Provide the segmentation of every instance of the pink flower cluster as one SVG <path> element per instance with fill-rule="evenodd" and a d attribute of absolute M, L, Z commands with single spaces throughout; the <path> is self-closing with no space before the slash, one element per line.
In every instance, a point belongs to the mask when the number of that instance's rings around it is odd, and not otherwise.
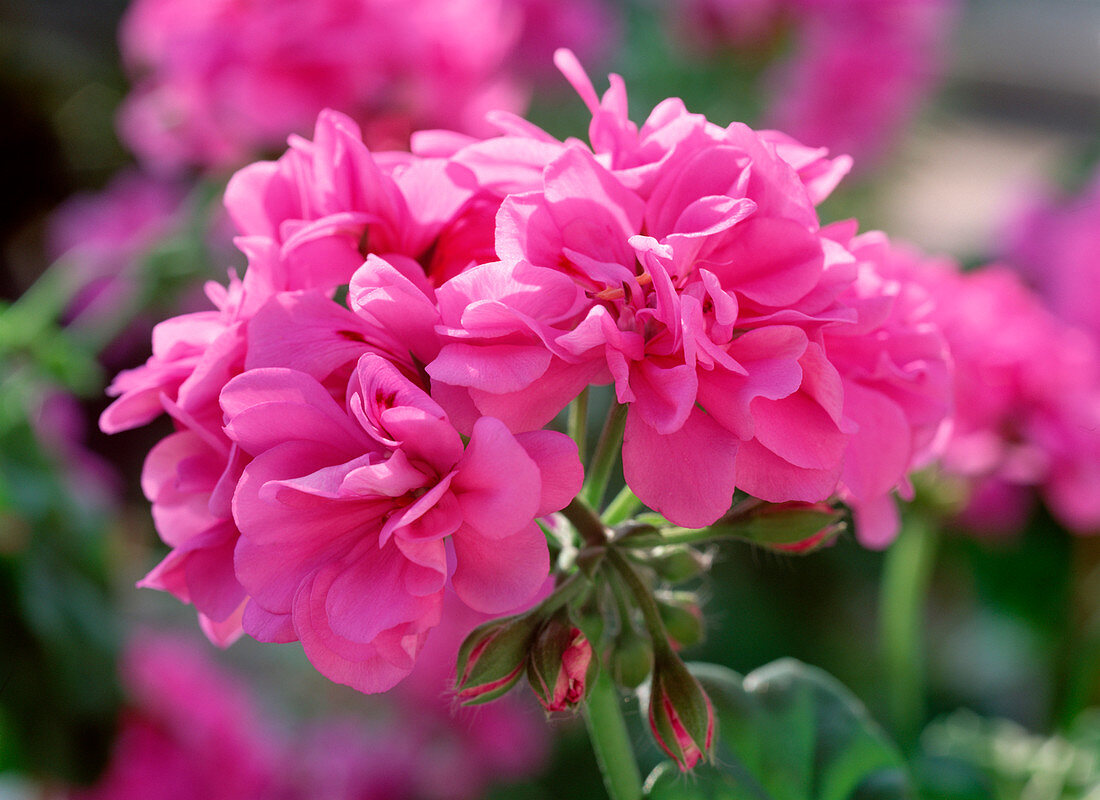
<path fill-rule="evenodd" d="M 217 169 L 236 166 L 282 144 L 289 132 L 304 132 L 324 107 L 344 110 L 365 125 L 371 143 L 403 144 L 414 128 L 440 125 L 473 132 L 484 131 L 483 114 L 498 107 L 518 111 L 525 105 L 531 73 L 523 59 L 558 46 L 570 44 L 596 53 L 614 38 L 614 20 L 601 0 L 568 0 L 548 16 L 544 0 L 414 0 L 398 3 L 378 0 L 291 0 L 272 4 L 250 0 L 134 0 L 122 24 L 121 46 L 126 66 L 137 84 L 118 117 L 122 137 L 148 167 L 162 171 L 194 166 Z"/>
<path fill-rule="evenodd" d="M 895 531 L 892 490 L 906 487 L 906 473 L 925 458 L 949 404 L 946 351 L 919 292 L 886 269 L 891 247 L 880 234 L 857 236 L 853 224 L 821 228 L 815 206 L 843 176 L 849 162 L 737 123 L 723 129 L 667 99 L 639 129 L 629 121 L 621 79 L 600 99 L 570 53 L 557 60 L 592 112 L 589 143 L 558 140 L 511 114 L 496 115 L 502 135 L 486 139 L 433 131 L 413 137 L 414 153 L 370 152 L 350 118 L 323 112 L 312 141 L 295 138 L 280 160 L 248 166 L 232 179 L 225 197 L 250 265 L 242 280 L 208 287 L 215 310 L 176 317 L 156 327 L 150 361 L 117 377 L 101 426 L 109 432 L 143 424 L 166 410 L 177 429 L 150 452 L 142 481 L 159 531 L 173 551 L 143 582 L 194 603 L 209 635 L 225 643 L 243 631 L 262 641 L 299 641 L 322 674 L 370 693 L 390 688 L 410 672 L 431 630 L 445 618 L 446 592 L 477 612 L 497 614 L 533 601 L 549 572 L 547 545 L 534 519 L 566 506 L 580 489 L 582 473 L 573 441 L 544 427 L 588 385 L 612 384 L 625 413 L 624 474 L 639 498 L 678 525 L 705 526 L 724 515 L 737 488 L 766 500 L 816 502 L 839 494 L 854 507 L 861 540 L 882 547 Z"/>
<path fill-rule="evenodd" d="M 1036 487 L 1056 518 L 1079 534 L 1100 531 L 1100 352 L 1085 331 L 1060 320 L 1010 269 L 994 264 L 966 274 L 951 262 L 898 253 L 897 269 L 920 283 L 934 299 L 933 317 L 945 333 L 956 366 L 954 381 L 956 404 L 953 427 L 942 456 L 943 470 L 971 481 L 974 495 L 962 521 L 974 528 L 991 532 L 1015 531 L 1023 523 Z"/>
<path fill-rule="evenodd" d="M 304 800 L 321 797 L 331 800 L 472 800 L 483 795 L 489 784 L 532 776 L 543 766 L 547 753 L 547 731 L 534 705 L 513 697 L 478 711 L 476 726 L 471 711 L 454 712 L 433 679 L 438 665 L 453 664 L 459 638 L 475 620 L 459 615 L 456 626 L 451 626 L 434 643 L 428 676 L 419 668 L 409 686 L 421 691 L 406 691 L 370 715 L 321 717 L 305 724 L 277 725 L 259 715 L 254 693 L 185 638 L 143 632 L 128 646 L 121 675 L 127 698 L 110 762 L 96 785 L 68 793 L 73 800 L 150 800 L 203 797 L 242 800 Z"/>
<path fill-rule="evenodd" d="M 1100 171 L 1096 171 L 1083 189 L 1075 195 L 1061 197 L 1049 190 L 1042 192 L 1006 231 L 1007 247 L 1002 256 L 1006 262 L 1020 270 L 1059 317 L 1089 332 L 1100 346 Z"/>
<path fill-rule="evenodd" d="M 792 41 L 789 54 L 772 66 L 766 78 L 769 98 L 767 122 L 806 142 L 855 155 L 862 166 L 872 161 L 894 140 L 938 78 L 944 59 L 944 48 L 957 0 L 720 0 L 683 0 L 693 40 L 722 40 L 740 49 L 781 37 L 786 29 Z"/>

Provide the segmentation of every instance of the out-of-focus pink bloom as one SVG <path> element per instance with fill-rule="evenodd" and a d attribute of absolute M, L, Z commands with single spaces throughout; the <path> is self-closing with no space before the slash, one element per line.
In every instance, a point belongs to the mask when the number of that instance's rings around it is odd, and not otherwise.
<path fill-rule="evenodd" d="M 479 418 L 466 445 L 438 405 L 385 359 L 370 353 L 361 357 L 347 389 L 346 401 L 338 403 L 320 383 L 304 373 L 280 368 L 252 369 L 228 383 L 221 396 L 228 434 L 253 460 L 246 466 L 233 498 L 234 517 L 242 534 L 235 551 L 235 573 L 250 595 L 243 617 L 244 630 L 262 641 L 301 641 L 309 660 L 328 678 L 366 692 L 386 691 L 410 672 L 429 631 L 440 622 L 444 586 L 449 584 L 464 603 L 484 613 L 501 613 L 532 597 L 545 580 L 549 565 L 545 541 L 534 517 L 562 508 L 580 489 L 581 470 L 572 441 L 560 434 L 539 431 L 517 439 L 497 419 Z"/>
<path fill-rule="evenodd" d="M 215 667 L 195 647 L 180 639 L 143 633 L 130 645 L 124 661 L 122 679 L 128 697 L 108 770 L 93 787 L 71 793 L 73 800 L 187 800 L 198 797 L 220 800 L 258 800 L 269 797 L 276 784 L 279 742 L 273 741 L 254 711 L 247 688 Z"/>
<path fill-rule="evenodd" d="M 934 300 L 933 315 L 945 334 L 955 363 L 955 412 L 953 428 L 941 461 L 945 471 L 973 480 L 980 500 L 990 496 L 983 484 L 988 480 L 1000 495 L 1012 486 L 1038 488 L 1054 516 L 1071 529 L 1083 533 L 1100 531 L 1100 355 L 1087 333 L 1060 320 L 1006 268 L 992 265 L 971 273 L 962 273 L 948 261 L 912 263 L 910 276 L 926 288 Z M 1009 526 L 1004 507 L 982 527 L 1003 529 Z M 1010 506 L 1025 512 L 1028 505 L 1015 498 Z"/>
<path fill-rule="evenodd" d="M 50 219 L 47 248 L 50 259 L 65 257 L 65 290 L 71 298 L 61 320 L 67 324 L 76 322 L 93 329 L 104 323 L 112 324 L 119 314 L 136 314 L 142 309 L 130 308 L 138 298 L 146 279 L 142 279 L 143 261 L 155 247 L 183 228 L 184 188 L 176 183 L 159 180 L 134 170 L 119 173 L 101 192 L 76 195 L 60 206 Z M 107 353 L 111 361 L 123 361 L 136 348 L 125 346 L 128 342 L 113 344 Z M 149 335 L 146 327 L 141 336 Z"/>
<path fill-rule="evenodd" d="M 523 22 L 521 35 L 509 60 L 523 73 L 539 79 L 557 78 L 553 68 L 553 53 L 559 48 L 566 47 L 574 51 L 584 63 L 601 62 L 619 37 L 620 24 L 614 4 L 603 0 L 510 0 L 511 4 L 519 9 Z"/>
<path fill-rule="evenodd" d="M 74 251 L 79 253 L 79 266 L 97 275 L 118 273 L 131 266 L 132 260 L 152 245 L 179 228 L 182 221 L 179 214 L 184 195 L 182 186 L 161 180 L 131 170 L 120 173 L 99 193 L 83 194 L 72 197 L 55 211 L 50 221 L 48 247 L 51 258 L 55 259 Z"/>
<path fill-rule="evenodd" d="M 392 722 L 345 719 L 322 720 L 300 734 L 287 754 L 280 792 L 272 795 L 273 800 L 470 800 L 482 797 L 491 786 L 534 775 L 544 764 L 547 748 L 546 723 L 529 707 L 521 709 L 510 703 L 511 697 L 478 709 L 475 716 L 465 710 L 451 716 L 443 699 L 436 696 L 429 705 L 409 704 L 397 698 Z"/>
<path fill-rule="evenodd" d="M 118 122 L 124 139 L 149 166 L 170 170 L 191 165 L 208 168 L 232 167 L 282 145 L 288 133 L 303 133 L 324 107 L 341 109 L 363 123 L 373 145 L 403 146 L 412 130 L 424 127 L 444 127 L 473 133 L 487 132 L 482 117 L 492 109 L 523 110 L 529 89 L 524 62 L 556 46 L 575 45 L 589 52 L 607 47 L 610 11 L 595 0 L 569 0 L 562 16 L 548 16 L 541 0 L 413 0 L 401 3 L 378 0 L 293 0 L 276 4 L 229 0 L 136 0 L 122 23 L 120 47 L 137 86 L 124 105 Z"/>
<path fill-rule="evenodd" d="M 782 0 L 681 0 L 675 6 L 675 30 L 684 47 L 701 44 L 708 49 L 725 45 L 741 48 L 752 48 L 772 39 L 779 33 L 780 23 L 787 4 Z"/>
<path fill-rule="evenodd" d="M 780 51 L 790 53 L 771 65 L 763 78 L 768 97 L 765 121 L 802 141 L 855 156 L 857 165 L 863 168 L 874 161 L 898 135 L 940 75 L 957 0 L 719 0 L 683 0 L 691 43 L 728 44 L 744 50 L 790 37 L 790 46 Z"/>
<path fill-rule="evenodd" d="M 122 481 L 115 467 L 86 446 L 88 420 L 76 397 L 60 389 L 46 391 L 40 399 L 38 407 L 30 415 L 30 421 L 39 442 L 52 457 L 79 502 L 90 509 L 106 510 L 121 501 Z"/>
<path fill-rule="evenodd" d="M 1100 171 L 1078 195 L 1060 198 L 1050 191 L 1043 192 L 1005 231 L 1008 244 L 1003 255 L 1006 262 L 1021 270 L 1030 284 L 1036 287 L 1054 313 L 1072 324 L 1090 332 L 1094 340 L 1100 345 Z"/>
<path fill-rule="evenodd" d="M 825 330 L 859 325 L 860 288 L 842 295 L 860 273 L 856 257 L 820 229 L 815 207 L 847 167 L 778 134 L 759 135 L 742 124 L 719 128 L 670 99 L 659 105 L 640 130 L 628 120 L 623 82 L 613 76 L 611 89 L 600 100 L 575 61 L 563 53 L 558 61 L 592 111 L 591 150 L 575 141 L 563 145 L 517 125 L 504 136 L 467 146 L 453 155 L 487 185 L 509 187 L 496 223 L 499 261 L 459 274 L 436 291 L 447 341 L 428 369 L 437 396 L 504 420 L 514 431 L 538 429 L 587 385 L 614 382 L 618 401 L 628 405 L 623 456 L 625 479 L 642 501 L 679 524 L 701 527 L 727 511 L 735 486 L 770 502 L 823 500 L 836 492 L 856 420 L 846 415 L 842 378 L 828 356 Z M 895 485 L 903 475 L 899 458 L 885 476 L 866 477 L 877 487 Z M 909 322 L 899 311 L 897 336 Z M 455 386 L 455 393 L 442 395 L 439 385 Z M 851 404 L 853 414 L 867 405 Z"/>
<path fill-rule="evenodd" d="M 873 161 L 898 134 L 913 115 L 942 70 L 955 0 L 796 0 L 795 11 L 794 55 L 776 70 L 772 92 L 774 99 L 768 118 L 770 123 L 803 141 L 854 155 L 858 165 Z"/>

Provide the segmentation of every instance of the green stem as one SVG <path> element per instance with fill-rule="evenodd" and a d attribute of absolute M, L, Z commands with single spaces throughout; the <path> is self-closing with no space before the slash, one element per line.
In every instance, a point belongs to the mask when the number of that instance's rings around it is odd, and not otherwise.
<path fill-rule="evenodd" d="M 585 388 L 569 406 L 568 427 L 569 434 L 577 444 L 579 460 L 583 465 L 586 454 L 587 424 L 589 389 Z"/>
<path fill-rule="evenodd" d="M 589 464 L 581 496 L 590 508 L 600 508 L 612 468 L 620 453 L 627 412 L 627 405 L 614 403 L 610 409 L 595 451 Z"/>
<path fill-rule="evenodd" d="M 915 745 L 925 713 L 925 641 L 923 636 L 925 607 L 933 570 L 939 533 L 931 521 L 911 512 L 904 520 L 901 532 L 886 554 L 880 594 L 880 649 L 887 680 L 888 710 L 896 737 L 903 748 Z"/>
<path fill-rule="evenodd" d="M 622 711 L 622 704 L 618 691 L 611 681 L 605 669 L 601 671 L 584 705 L 584 716 L 598 766 L 602 774 L 607 792 L 611 800 L 642 800 L 642 778 L 634 756 Z"/>
<path fill-rule="evenodd" d="M 630 518 L 641 506 L 641 502 L 629 487 L 625 485 L 608 506 L 601 517 L 607 526 L 614 526 Z"/>

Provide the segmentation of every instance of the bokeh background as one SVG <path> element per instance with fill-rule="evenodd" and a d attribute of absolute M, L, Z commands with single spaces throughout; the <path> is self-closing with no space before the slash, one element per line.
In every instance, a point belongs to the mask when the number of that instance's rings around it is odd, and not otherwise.
<path fill-rule="evenodd" d="M 110 376 L 147 358 L 151 324 L 175 312 L 201 307 L 201 284 L 245 263 L 233 249 L 217 200 L 233 167 L 279 153 L 288 130 L 204 164 L 120 139 L 120 107 L 151 72 L 119 53 L 123 0 L 0 0 L 0 515 L 0 798 L 95 797 L 572 798 L 603 796 L 582 724 L 568 718 L 550 721 L 522 696 L 500 714 L 457 715 L 446 701 L 416 695 L 367 697 L 320 679 L 295 646 L 263 646 L 244 638 L 225 651 L 208 644 L 189 609 L 167 595 L 133 586 L 164 555 L 139 484 L 142 459 L 169 423 L 107 437 L 96 426 Z M 1000 259 L 1037 197 L 1081 191 L 1093 178 L 1100 149 L 1100 2 L 1089 0 L 979 0 L 923 3 L 936 20 L 914 17 L 889 30 L 857 33 L 845 53 L 894 65 L 912 59 L 909 76 L 853 88 L 849 72 L 817 66 L 820 82 L 808 90 L 825 113 L 781 107 L 801 79 L 789 63 L 814 15 L 829 14 L 828 2 L 791 3 L 777 23 L 765 2 L 606 0 L 572 6 L 520 1 L 531 32 L 492 69 L 515 83 L 499 96 L 556 136 L 584 136 L 585 108 L 548 62 L 556 44 L 575 47 L 600 90 L 608 70 L 625 77 L 636 121 L 663 97 L 678 96 L 716 122 L 804 124 L 808 143 L 854 154 L 857 168 L 820 212 L 827 221 L 857 216 L 862 224 L 973 266 Z M 1055 798 L 1100 796 L 1100 538 L 1067 531 L 1037 502 L 996 533 L 953 515 L 963 501 L 933 476 L 917 497 L 944 526 L 927 564 L 927 592 L 919 610 L 924 701 L 915 721 L 899 722 L 891 708 L 879 652 L 884 554 L 859 548 L 851 535 L 808 557 L 784 557 L 745 545 L 725 548 L 701 585 L 708 636 L 685 656 L 725 664 L 742 673 L 786 655 L 820 666 L 849 687 L 907 750 L 927 797 Z M 408 118 L 372 106 L 379 141 L 399 146 L 410 125 L 465 124 L 465 118 Z M 630 719 L 643 761 L 658 761 L 637 717 Z"/>

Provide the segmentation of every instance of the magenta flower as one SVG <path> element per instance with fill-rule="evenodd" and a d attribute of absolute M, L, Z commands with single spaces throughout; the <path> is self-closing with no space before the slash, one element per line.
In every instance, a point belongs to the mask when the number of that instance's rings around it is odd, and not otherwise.
<path fill-rule="evenodd" d="M 345 115 L 326 110 L 318 118 L 313 141 L 292 137 L 290 149 L 277 161 L 254 163 L 236 173 L 227 186 L 225 204 L 240 233 L 237 243 L 249 257 L 249 271 L 273 291 L 334 287 L 346 282 L 370 252 L 394 261 L 403 272 L 411 269 L 435 277 L 457 273 L 478 259 L 492 260 L 492 216 L 496 209 L 472 205 L 475 187 L 468 170 L 441 158 L 420 158 L 404 153 L 372 153 L 363 142 L 359 127 Z"/>
<path fill-rule="evenodd" d="M 928 464 L 937 455 L 950 420 L 953 372 L 946 341 L 935 319 L 934 304 L 927 291 L 907 274 L 916 255 L 892 246 L 883 234 L 876 232 L 855 236 L 854 223 L 830 226 L 827 232 L 859 259 L 857 278 L 839 297 L 858 312 L 857 324 L 832 326 L 824 330 L 824 345 L 843 382 L 845 418 L 856 424 L 845 457 L 839 496 L 852 507 L 857 537 L 867 546 L 884 547 L 895 538 L 899 523 L 897 507 L 891 495 L 895 489 L 912 496 L 906 475 Z"/>
<path fill-rule="evenodd" d="M 228 435 L 254 458 L 245 468 L 233 500 L 234 517 L 241 532 L 235 559 L 236 574 L 250 595 L 243 622 L 246 632 L 264 641 L 301 641 L 309 659 L 325 676 L 368 693 L 387 690 L 409 673 L 430 629 L 440 622 L 444 586 L 449 583 L 463 602 L 476 610 L 498 614 L 534 596 L 549 571 L 546 544 L 533 518 L 564 506 L 580 488 L 580 467 L 568 438 L 542 431 L 517 439 L 499 421 L 486 417 L 475 423 L 467 446 L 437 404 L 383 358 L 363 355 L 348 387 L 346 406 L 336 402 L 316 380 L 293 369 L 253 369 L 229 383 L 221 395 Z"/>
<path fill-rule="evenodd" d="M 215 800 L 261 800 L 276 791 L 278 742 L 274 741 L 251 703 L 248 688 L 223 672 L 187 641 L 160 635 L 142 634 L 128 648 L 122 668 L 122 679 L 128 698 L 107 772 L 92 787 L 71 792 L 73 800 L 146 800 L 150 798 L 211 798 Z"/>
<path fill-rule="evenodd" d="M 639 131 L 628 121 L 622 84 L 615 80 L 599 106 L 586 79 L 573 73 L 575 62 L 559 58 L 593 111 L 593 151 L 574 142 L 564 146 L 529 137 L 536 151 L 550 158 L 535 189 L 506 197 L 497 220 L 497 252 L 502 261 L 465 272 L 440 287 L 437 294 L 446 342 L 427 370 L 435 382 L 460 389 L 461 400 L 521 431 L 541 428 L 586 385 L 614 382 L 618 402 L 629 405 L 623 453 L 625 479 L 642 501 L 679 524 L 701 527 L 727 511 L 735 486 L 769 501 L 826 499 L 838 486 L 851 425 L 843 419 L 841 379 L 822 346 L 822 328 L 855 321 L 855 312 L 835 301 L 852 272 L 829 267 L 854 259 L 820 232 L 814 201 L 827 191 L 820 183 L 813 194 L 770 142 L 741 124 L 722 129 L 666 100 Z M 530 170 L 514 158 L 523 137 L 512 135 L 461 150 L 454 159 L 471 166 L 480 178 L 511 174 L 513 183 L 529 180 Z M 494 143 L 499 147 L 500 169 L 490 169 Z M 801 164 L 816 178 L 812 156 Z M 804 153 L 787 142 L 788 152 Z"/>
<path fill-rule="evenodd" d="M 674 4 L 685 47 L 728 45 L 757 60 L 769 60 L 763 80 L 766 97 L 765 121 L 804 142 L 853 155 L 861 169 L 874 162 L 896 140 L 941 76 L 945 62 L 945 46 L 958 4 L 957 0 L 683 0 Z"/>
<path fill-rule="evenodd" d="M 66 270 L 74 298 L 66 313 L 67 318 L 98 319 L 127 311 L 127 304 L 132 303 L 141 287 L 140 273 L 143 259 L 154 247 L 182 229 L 184 192 L 182 186 L 150 177 L 130 169 L 119 174 L 99 193 L 77 195 L 69 199 L 54 212 L 50 220 L 48 250 L 52 260 L 65 256 L 71 266 Z"/>
<path fill-rule="evenodd" d="M 769 122 L 801 140 L 855 155 L 858 164 L 873 162 L 900 133 L 937 80 L 945 62 L 944 48 L 956 4 L 955 0 L 796 0 L 792 14 L 796 24 L 794 55 L 775 72 Z"/>
<path fill-rule="evenodd" d="M 1100 344 L 1100 172 L 1096 172 L 1079 194 L 1061 197 L 1048 189 L 1031 200 L 1030 206 L 1006 227 L 1005 234 L 1008 244 L 1003 256 L 1007 263 L 1019 269 L 1044 299 L 1053 312 L 1066 321 L 1089 332 L 1096 342 Z"/>
<path fill-rule="evenodd" d="M 603 52 L 615 38 L 613 13 L 602 0 L 572 0 L 556 3 L 552 17 L 538 0 L 411 0 L 399 4 L 378 0 L 290 0 L 276 4 L 221 1 L 139 0 L 131 5 L 121 27 L 121 50 L 136 87 L 124 103 L 118 122 L 122 138 L 149 167 L 165 172 L 193 166 L 209 169 L 231 168 L 283 145 L 288 134 L 305 132 L 323 108 L 341 109 L 364 125 L 371 144 L 404 147 L 410 132 L 422 127 L 444 127 L 471 133 L 488 133 L 483 116 L 492 109 L 524 110 L 535 59 L 559 46 L 575 46 L 590 54 Z"/>
<path fill-rule="evenodd" d="M 1003 531 L 1017 528 L 1024 519 L 1007 514 L 1010 508 L 1025 512 L 1028 504 L 1022 497 L 1037 487 L 1055 517 L 1071 529 L 1085 534 L 1100 529 L 1100 360 L 1096 346 L 1084 332 L 1059 320 L 1009 270 L 992 265 L 970 273 L 962 273 L 948 261 L 910 264 L 910 276 L 925 287 L 935 301 L 932 315 L 943 331 L 956 364 L 954 383 L 956 406 L 953 428 L 941 461 L 944 471 L 970 480 L 981 502 L 996 498 L 1001 507 L 991 514 L 968 513 L 965 519 L 980 528 Z"/>

